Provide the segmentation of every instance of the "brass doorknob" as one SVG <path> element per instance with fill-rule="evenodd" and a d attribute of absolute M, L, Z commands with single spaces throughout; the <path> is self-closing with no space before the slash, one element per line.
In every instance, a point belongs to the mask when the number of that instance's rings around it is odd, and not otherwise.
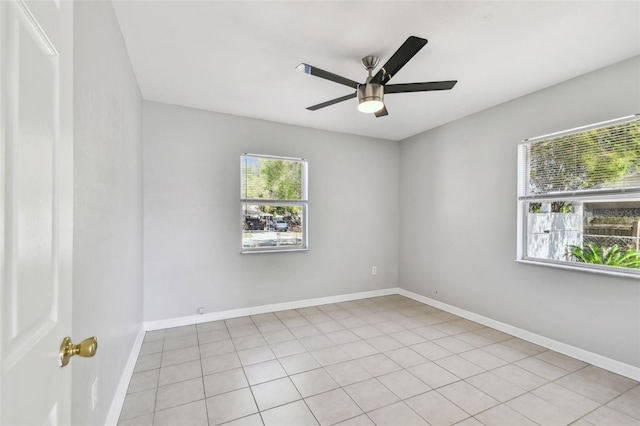
<path fill-rule="evenodd" d="M 84 357 L 94 357 L 98 347 L 97 337 L 92 337 L 88 338 L 76 345 L 73 344 L 70 337 L 65 337 L 62 342 L 60 348 L 60 363 L 62 367 L 66 366 L 69 362 L 70 358 L 76 355 Z"/>

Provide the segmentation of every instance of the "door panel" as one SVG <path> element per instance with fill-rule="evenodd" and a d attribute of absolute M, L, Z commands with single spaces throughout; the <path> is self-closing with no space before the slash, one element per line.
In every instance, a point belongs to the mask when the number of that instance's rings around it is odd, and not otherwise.
<path fill-rule="evenodd" d="M 38 1 L 30 2 L 20 1 L 0 2 L 1 35 L 0 42 L 1 77 L 0 81 L 2 170 L 2 232 L 3 236 L 2 263 L 1 341 L 0 424 L 66 424 L 70 422 L 70 368 L 60 368 L 58 358 L 60 342 L 70 331 L 70 314 L 72 219 L 72 140 L 71 136 L 72 16 L 70 2 Z"/>
<path fill-rule="evenodd" d="M 11 331 L 8 350 L 10 354 L 17 342 L 33 340 L 36 330 L 52 326 L 53 294 L 55 279 L 53 275 L 53 153 L 55 132 L 53 121 L 57 109 L 54 102 L 57 77 L 55 70 L 58 57 L 50 54 L 42 44 L 41 38 L 32 36 L 35 31 L 30 24 L 27 30 L 20 20 L 14 20 L 10 28 L 10 38 L 17 39 L 13 49 L 8 50 L 14 66 L 18 103 L 15 113 L 8 117 L 13 133 L 8 146 L 8 157 L 14 161 L 12 172 L 13 184 L 7 190 L 7 211 L 11 225 L 16 234 L 9 241 L 16 256 L 10 266 L 15 272 L 11 274 L 8 289 L 14 302 L 9 308 L 7 331 Z"/>

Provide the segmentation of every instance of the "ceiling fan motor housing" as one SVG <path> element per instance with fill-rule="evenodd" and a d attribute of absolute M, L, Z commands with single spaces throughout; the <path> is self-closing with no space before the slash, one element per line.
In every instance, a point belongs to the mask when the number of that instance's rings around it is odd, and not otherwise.
<path fill-rule="evenodd" d="M 357 89 L 357 94 L 359 106 L 358 105 L 359 111 L 373 113 L 383 108 L 384 86 L 380 84 L 372 83 L 361 85 L 359 85 Z"/>

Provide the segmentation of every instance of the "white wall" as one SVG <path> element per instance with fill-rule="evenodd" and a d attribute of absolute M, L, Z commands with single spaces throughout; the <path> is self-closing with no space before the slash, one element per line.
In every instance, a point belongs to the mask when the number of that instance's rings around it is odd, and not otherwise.
<path fill-rule="evenodd" d="M 640 363 L 640 281 L 516 263 L 516 151 L 518 140 L 640 112 L 640 58 L 636 57 L 467 117 L 403 141 L 400 145 L 400 174 L 401 218 L 399 274 L 400 287 L 439 301 L 638 367 Z M 420 230 L 413 224 L 419 216 Z"/>
<path fill-rule="evenodd" d="M 398 144 L 393 142 L 316 130 L 151 102 L 143 102 L 144 173 L 144 317 L 147 321 L 195 315 L 199 306 L 211 312 L 393 287 L 397 286 L 398 214 Z M 241 235 L 240 196 L 240 156 L 243 152 L 306 158 L 309 162 L 309 252 L 240 254 Z M 378 266 L 378 275 L 371 276 L 371 267 Z"/>
<path fill-rule="evenodd" d="M 75 139 L 74 204 L 73 339 L 75 343 L 87 337 L 96 335 L 99 343 L 96 357 L 89 359 L 77 359 L 72 362 L 72 424 L 83 425 L 104 424 L 115 392 L 142 321 L 142 173 L 141 96 L 111 4 L 111 2 L 75 2 L 74 33 L 74 122 Z M 98 404 L 92 413 L 91 388 L 94 377 L 98 377 Z"/>

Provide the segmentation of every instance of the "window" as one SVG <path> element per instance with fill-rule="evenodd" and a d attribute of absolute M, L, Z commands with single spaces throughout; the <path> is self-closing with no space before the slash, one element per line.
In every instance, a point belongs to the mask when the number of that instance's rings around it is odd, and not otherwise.
<path fill-rule="evenodd" d="M 307 224 L 307 161 L 299 159 L 250 154 L 242 154 L 241 159 L 241 219 L 242 253 L 304 250 L 308 249 Z"/>
<path fill-rule="evenodd" d="M 567 131 L 525 140 L 520 143 L 518 157 L 518 259 L 572 267 L 601 272 L 613 272 L 640 276 L 640 114 Z"/>

